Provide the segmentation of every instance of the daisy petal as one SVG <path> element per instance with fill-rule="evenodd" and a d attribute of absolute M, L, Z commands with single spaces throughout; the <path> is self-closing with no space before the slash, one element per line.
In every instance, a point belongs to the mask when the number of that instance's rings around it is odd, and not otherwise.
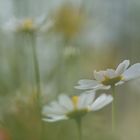
<path fill-rule="evenodd" d="M 99 96 L 91 106 L 89 106 L 89 110 L 90 109 L 94 111 L 98 110 L 102 108 L 112 102 L 113 98 L 111 95 L 101 94 L 103 95 Z"/>
<path fill-rule="evenodd" d="M 99 84 L 93 88 L 95 90 L 93 91 L 102 90 L 107 90 L 111 88 L 110 84 L 109 86 L 105 86 L 101 84 Z"/>
<path fill-rule="evenodd" d="M 94 71 L 94 76 L 97 81 L 101 81 L 105 79 L 104 78 L 105 71 L 100 71 L 98 72 Z"/>
<path fill-rule="evenodd" d="M 125 81 L 136 78 L 140 76 L 140 63 L 137 63 L 133 65 L 124 72 L 123 75 Z"/>
<path fill-rule="evenodd" d="M 64 114 L 66 111 L 62 108 L 64 107 L 61 107 L 58 103 L 57 106 L 45 106 L 42 111 L 42 112 L 44 115 L 51 114 Z"/>
<path fill-rule="evenodd" d="M 6 23 L 4 24 L 3 29 L 3 30 L 7 31 L 11 31 L 15 32 L 17 27 L 19 26 L 19 21 L 14 17 Z"/>
<path fill-rule="evenodd" d="M 69 97 L 66 95 L 63 94 L 59 96 L 59 105 L 60 103 L 62 107 L 63 105 L 63 109 L 64 108 L 68 111 L 72 111 L 74 107 L 72 102 L 70 98 L 71 97 Z"/>
<path fill-rule="evenodd" d="M 62 115 L 60 116 L 56 116 L 45 118 L 41 119 L 44 121 L 50 122 L 54 122 L 62 120 L 67 120 L 68 118 L 66 116 Z"/>
<path fill-rule="evenodd" d="M 88 94 L 84 93 L 82 95 L 81 94 L 79 98 L 78 105 L 77 104 L 78 108 L 79 109 L 85 108 L 89 105 L 92 104 L 93 101 L 95 97 L 95 92 L 93 92 Z"/>
<path fill-rule="evenodd" d="M 110 78 L 114 78 L 116 75 L 114 70 L 112 69 L 107 69 L 107 71 L 105 73 L 106 76 Z"/>
<path fill-rule="evenodd" d="M 78 82 L 79 86 L 75 86 L 76 89 L 91 89 L 99 84 L 97 81 L 93 80 L 90 80 L 84 79 L 82 80 L 81 80 Z"/>
<path fill-rule="evenodd" d="M 94 80 L 84 79 L 81 80 L 80 81 L 79 79 L 78 84 L 83 85 L 83 84 L 87 84 L 87 85 L 97 81 Z"/>
<path fill-rule="evenodd" d="M 124 81 L 119 81 L 119 82 L 114 85 L 116 86 L 124 84 Z"/>
<path fill-rule="evenodd" d="M 38 17 L 35 19 L 35 23 L 38 25 L 42 25 L 45 21 L 47 17 L 46 15 L 41 15 L 43 16 Z"/>
<path fill-rule="evenodd" d="M 119 64 L 115 72 L 117 76 L 118 75 L 121 75 L 128 67 L 130 63 L 130 61 L 128 60 L 124 60 L 123 62 Z"/>

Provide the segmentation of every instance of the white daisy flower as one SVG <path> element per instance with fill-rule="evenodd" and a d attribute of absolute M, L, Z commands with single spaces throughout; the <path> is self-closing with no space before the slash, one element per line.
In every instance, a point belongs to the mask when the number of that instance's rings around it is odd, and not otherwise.
<path fill-rule="evenodd" d="M 15 32 L 31 33 L 35 32 L 40 30 L 42 26 L 43 26 L 46 19 L 46 17 L 44 16 L 36 18 L 27 18 L 19 19 L 15 18 L 15 17 L 9 20 L 9 21 L 4 24 L 3 29 L 3 30 Z"/>
<path fill-rule="evenodd" d="M 129 67 L 130 62 L 128 61 L 130 60 L 125 60 L 121 63 L 120 63 L 116 69 L 117 70 L 112 69 L 108 69 L 104 71 L 98 71 L 100 72 L 94 71 L 94 76 L 95 80 L 91 80 L 85 79 L 79 81 L 78 83 L 79 85 L 74 87 L 77 89 L 85 89 L 83 90 L 89 89 L 93 90 L 102 89 L 108 89 L 112 87 L 112 86 L 116 86 L 122 84 L 127 81 L 133 79 L 134 79 L 140 76 L 140 63 L 137 63 Z"/>
<path fill-rule="evenodd" d="M 80 118 L 81 117 L 85 115 L 89 112 L 94 111 L 96 111 L 102 108 L 112 102 L 113 98 L 111 95 L 109 95 L 103 94 L 96 99 L 95 98 L 95 93 L 91 93 L 87 94 L 88 93 L 84 93 L 79 96 L 74 96 L 70 97 L 66 95 L 63 94 L 59 96 L 58 101 L 54 101 L 50 103 L 50 105 L 46 106 L 48 105 L 44 106 L 44 107 L 42 112 L 45 118 L 43 118 L 44 121 L 53 122 L 61 120 L 74 119 Z"/>

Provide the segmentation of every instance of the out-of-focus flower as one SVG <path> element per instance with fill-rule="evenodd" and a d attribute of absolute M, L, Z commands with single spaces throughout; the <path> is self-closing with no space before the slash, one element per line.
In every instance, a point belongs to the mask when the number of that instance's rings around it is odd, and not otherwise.
<path fill-rule="evenodd" d="M 7 130 L 1 128 L 0 131 L 0 140 L 12 140 L 11 136 L 10 135 Z"/>
<path fill-rule="evenodd" d="M 77 7 L 71 5 L 71 4 L 65 3 L 67 4 L 64 4 L 57 9 L 54 13 L 53 20 L 54 18 L 54 24 L 52 30 L 57 33 L 59 33 L 66 39 L 70 39 L 76 36 L 82 29 L 85 22 L 86 21 L 85 16 L 82 10 L 81 10 Z"/>
<path fill-rule="evenodd" d="M 53 122 L 61 120 L 74 119 L 76 119 L 85 115 L 89 112 L 94 111 L 96 111 L 102 108 L 112 102 L 113 98 L 111 95 L 109 95 L 103 94 L 96 99 L 95 98 L 95 94 L 94 92 L 92 93 L 88 93 L 90 94 L 84 93 L 79 96 L 74 96 L 70 97 L 66 95 L 60 95 L 58 101 L 54 101 L 49 104 L 51 105 L 45 106 L 44 105 L 43 111 L 43 115 L 46 117 L 42 119 L 45 121 L 52 122 Z"/>
<path fill-rule="evenodd" d="M 138 77 L 140 76 L 140 63 L 137 63 L 128 68 L 130 62 L 128 61 L 130 60 L 124 60 L 123 62 L 119 64 L 116 70 L 112 69 L 108 69 L 105 71 L 100 71 L 98 72 L 94 71 L 94 74 L 95 80 L 89 80 L 83 79 L 85 80 L 81 80 L 77 83 L 80 84 L 74 88 L 81 89 L 108 89 L 112 87 L 112 86 L 116 86 L 122 84 L 127 81 Z"/>
<path fill-rule="evenodd" d="M 20 19 L 14 18 L 10 19 L 7 23 L 4 24 L 3 29 L 7 31 L 19 32 L 24 33 L 33 33 L 39 31 L 40 31 L 40 30 L 44 23 L 46 19 L 46 17 L 44 16 L 40 17 L 35 19 L 36 18 L 26 18 Z"/>
<path fill-rule="evenodd" d="M 64 56 L 67 58 L 72 58 L 70 57 L 77 56 L 79 53 L 78 47 L 77 49 L 75 46 L 67 46 L 66 48 L 65 46 L 64 52 Z"/>

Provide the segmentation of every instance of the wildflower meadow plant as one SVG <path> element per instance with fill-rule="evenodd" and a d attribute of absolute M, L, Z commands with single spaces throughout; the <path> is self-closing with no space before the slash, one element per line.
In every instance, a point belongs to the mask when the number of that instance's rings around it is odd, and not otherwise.
<path fill-rule="evenodd" d="M 15 33 L 19 36 L 22 36 L 24 42 L 28 43 L 24 45 L 26 45 L 32 46 L 31 47 L 32 53 L 31 55 L 33 59 L 34 68 L 35 74 L 35 80 L 36 86 L 37 98 L 40 98 L 41 90 L 40 72 L 39 68 L 39 64 L 37 50 L 37 39 L 38 35 L 42 32 L 47 32 L 50 27 L 51 27 L 52 23 L 50 20 L 48 20 L 47 16 L 43 15 L 41 16 L 36 18 L 30 17 L 23 18 L 19 19 L 14 17 L 15 18 L 11 18 L 8 22 L 6 22 L 2 28 L 4 32 L 5 31 Z"/>
<path fill-rule="evenodd" d="M 35 19 L 36 18 L 24 18 L 20 19 L 14 18 L 10 19 L 8 22 L 7 21 L 3 27 L 3 30 L 10 32 L 17 33 L 15 34 L 23 36 L 23 40 L 28 43 L 29 41 L 29 44 L 24 44 L 26 45 L 30 45 L 32 49 L 32 54 L 31 54 L 33 58 L 34 63 L 35 77 L 36 81 L 36 85 L 37 89 L 36 89 L 39 94 L 40 90 L 40 76 L 38 60 L 37 56 L 37 52 L 36 48 L 37 42 L 37 35 L 39 31 L 43 25 L 43 24 L 45 21 L 45 16 L 41 17 L 39 17 Z"/>
<path fill-rule="evenodd" d="M 95 99 L 95 92 L 91 93 L 84 93 L 78 96 L 74 96 L 70 97 L 64 94 L 63 94 L 58 97 L 58 101 L 52 101 L 49 105 L 45 105 L 43 108 L 42 113 L 44 117 L 43 120 L 49 122 L 54 122 L 62 120 L 74 119 L 76 121 L 79 131 L 79 140 L 81 140 L 81 125 L 82 117 L 88 113 L 94 111 L 100 110 L 101 109 L 107 105 L 112 102 L 113 98 L 111 95 L 109 95 L 103 94 Z"/>
<path fill-rule="evenodd" d="M 41 93 L 42 95 L 41 86 L 40 69 L 39 64 L 37 48 L 37 40 L 38 34 L 43 30 L 41 29 L 48 30 L 46 29 L 50 27 L 46 25 L 46 17 L 44 16 L 34 19 L 35 18 L 30 18 L 18 19 L 14 18 L 12 19 L 8 22 L 7 22 L 3 28 L 5 30 L 9 32 L 17 33 L 15 34 L 23 37 L 23 41 L 28 44 L 24 44 L 28 46 L 30 46 L 32 51 L 31 51 L 32 53 L 31 54 L 33 62 L 34 72 L 35 85 L 36 91 L 34 92 L 35 94 L 36 99 L 35 101 L 37 105 L 38 114 L 40 118 L 41 128 L 41 135 L 43 130 L 43 127 L 41 117 L 41 105 L 42 107 L 41 100 Z"/>
<path fill-rule="evenodd" d="M 121 63 L 120 63 L 116 69 L 117 70 L 111 69 L 104 70 L 97 72 L 98 71 L 94 71 L 94 76 L 95 80 L 91 80 L 85 79 L 79 81 L 78 83 L 79 85 L 74 87 L 77 89 L 90 90 L 91 90 L 108 89 L 112 88 L 112 93 L 114 100 L 112 103 L 112 129 L 115 129 L 115 103 L 116 105 L 115 96 L 115 86 L 121 85 L 122 84 L 129 80 L 137 78 L 140 76 L 140 63 L 133 64 L 133 65 L 129 67 L 130 62 L 129 60 L 125 60 Z"/>

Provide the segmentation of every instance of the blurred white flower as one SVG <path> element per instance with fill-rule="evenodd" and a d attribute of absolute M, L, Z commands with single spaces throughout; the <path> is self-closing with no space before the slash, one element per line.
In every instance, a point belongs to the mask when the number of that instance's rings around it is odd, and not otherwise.
<path fill-rule="evenodd" d="M 130 62 L 128 61 L 130 60 L 125 60 L 121 63 L 120 63 L 116 69 L 117 70 L 112 69 L 108 69 L 105 71 L 100 71 L 98 72 L 94 71 L 94 76 L 95 80 L 91 80 L 85 79 L 79 81 L 78 83 L 79 85 L 74 87 L 77 89 L 86 89 L 84 90 L 89 89 L 93 90 L 102 89 L 108 89 L 112 87 L 112 86 L 116 86 L 122 84 L 127 81 L 138 77 L 140 76 L 140 63 L 137 63 L 133 65 L 128 68 Z"/>
<path fill-rule="evenodd" d="M 8 31 L 16 32 L 29 33 L 33 33 L 38 31 L 42 31 L 43 29 L 48 30 L 45 28 L 49 28 L 50 26 L 50 24 L 52 24 L 49 20 L 47 25 L 46 20 L 46 16 L 40 16 L 42 17 L 34 18 L 27 18 L 19 19 L 15 18 L 15 17 L 9 20 L 8 22 L 4 23 L 4 26 L 2 28 L 3 30 Z"/>
<path fill-rule="evenodd" d="M 64 49 L 64 56 L 67 58 L 78 55 L 79 53 L 79 51 L 77 47 L 75 46 L 66 46 Z"/>
<path fill-rule="evenodd" d="M 61 120 L 74 119 L 76 119 L 85 115 L 89 112 L 94 111 L 96 111 L 102 108 L 112 102 L 113 98 L 111 95 L 109 95 L 103 94 L 96 99 L 95 98 L 95 94 L 94 92 L 92 93 L 88 93 L 90 94 L 84 93 L 79 96 L 74 96 L 70 97 L 64 94 L 60 95 L 58 101 L 54 101 L 50 103 L 50 105 L 46 106 L 48 105 L 44 106 L 44 107 L 42 112 L 45 117 L 46 118 L 43 118 L 44 121 L 53 122 Z"/>
<path fill-rule="evenodd" d="M 87 24 L 88 19 L 83 9 L 82 10 L 79 4 L 79 6 L 73 5 L 74 4 L 68 2 L 64 2 L 63 4 L 53 11 L 52 18 L 54 22 L 54 23 L 52 27 L 52 32 L 57 34 L 63 38 L 67 40 L 65 41 L 73 40 L 83 32 L 84 32 L 84 29 Z"/>

